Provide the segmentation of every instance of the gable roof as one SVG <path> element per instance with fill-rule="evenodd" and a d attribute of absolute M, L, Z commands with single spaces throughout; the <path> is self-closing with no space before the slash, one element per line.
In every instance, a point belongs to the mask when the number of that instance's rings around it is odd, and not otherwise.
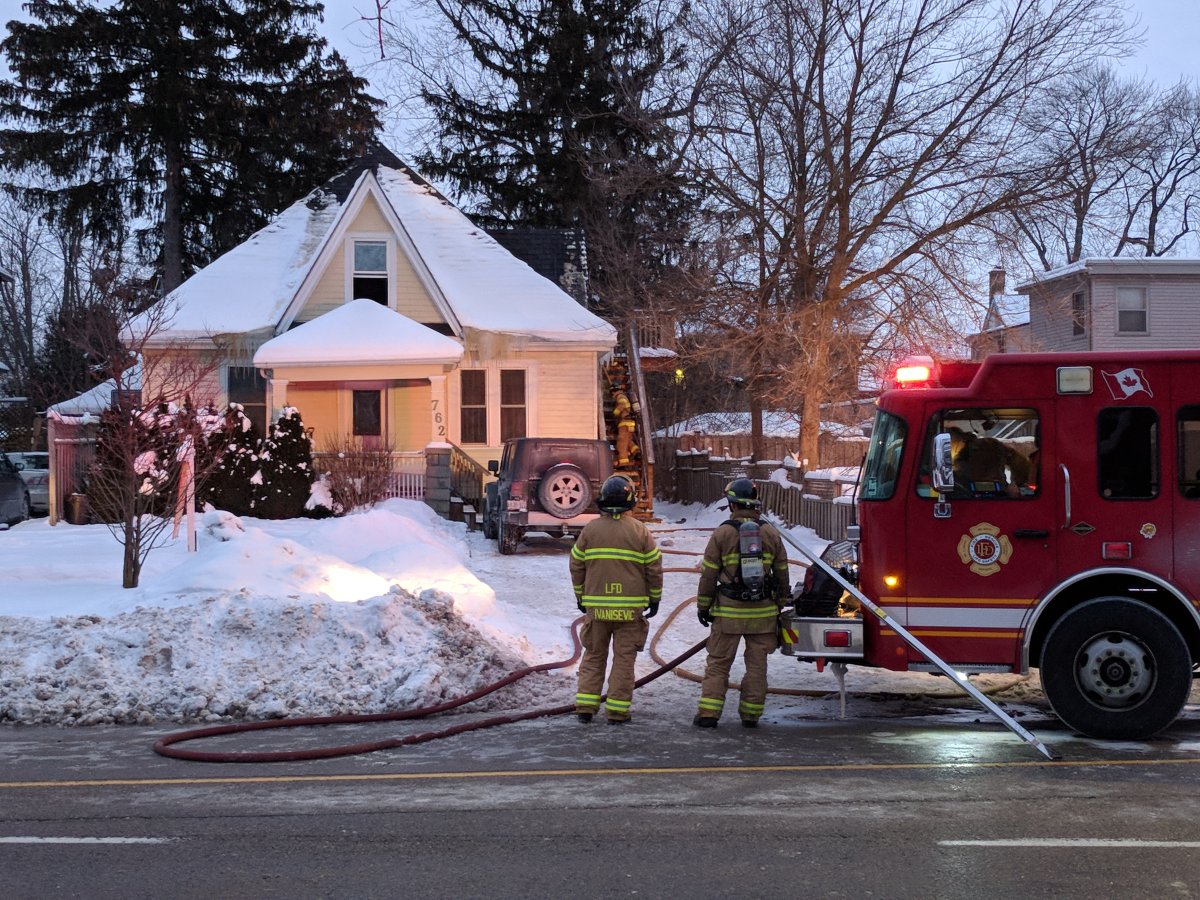
<path fill-rule="evenodd" d="M 1029 299 L 1027 295 L 1019 294 L 996 294 L 991 297 L 988 310 L 981 329 L 981 333 L 1027 324 L 1030 322 Z"/>
<path fill-rule="evenodd" d="M 582 307 L 564 291 L 512 255 L 463 214 L 414 171 L 384 148 L 376 148 L 352 167 L 285 210 L 269 224 L 180 285 L 167 299 L 173 312 L 167 329 L 155 338 L 155 343 L 214 336 L 283 331 L 291 321 L 304 283 L 320 274 L 314 268 L 336 243 L 352 209 L 361 206 L 363 196 L 372 193 L 397 232 L 397 243 L 429 290 L 436 306 L 444 303 L 450 325 L 464 334 L 471 330 L 527 337 L 535 341 L 610 346 L 616 342 L 615 328 Z"/>
<path fill-rule="evenodd" d="M 317 365 L 435 363 L 448 364 L 457 363 L 463 355 L 463 348 L 458 341 L 440 334 L 372 300 L 356 299 L 271 339 L 260 347 L 253 357 L 254 365 L 260 367 Z"/>
<path fill-rule="evenodd" d="M 1082 273 L 1093 276 L 1100 275 L 1136 275 L 1140 276 L 1169 275 L 1200 276 L 1200 259 L 1167 257 L 1090 257 L 1047 271 L 1033 274 L 1029 280 L 1016 286 L 1017 292 L 1028 293 L 1037 285 Z"/>

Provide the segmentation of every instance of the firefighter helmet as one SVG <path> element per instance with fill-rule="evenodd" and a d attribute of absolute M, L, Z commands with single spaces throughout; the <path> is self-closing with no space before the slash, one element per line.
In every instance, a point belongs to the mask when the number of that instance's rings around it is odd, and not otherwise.
<path fill-rule="evenodd" d="M 758 508 L 760 504 L 757 488 L 753 481 L 746 477 L 740 477 L 730 482 L 726 487 L 725 494 L 731 506 L 746 508 Z"/>
<path fill-rule="evenodd" d="M 601 489 L 597 504 L 600 510 L 607 513 L 619 513 L 631 509 L 637 502 L 636 490 L 632 482 L 627 477 L 620 475 L 613 475 L 606 480 Z"/>

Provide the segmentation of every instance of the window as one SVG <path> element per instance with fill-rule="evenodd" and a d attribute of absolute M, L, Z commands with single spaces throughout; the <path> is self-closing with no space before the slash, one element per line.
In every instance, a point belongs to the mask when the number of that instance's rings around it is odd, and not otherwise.
<path fill-rule="evenodd" d="M 387 241 L 355 240 L 353 246 L 353 268 L 352 299 L 370 299 L 382 305 L 388 305 L 389 291 L 387 260 Z"/>
<path fill-rule="evenodd" d="M 1147 407 L 1115 407 L 1101 410 L 1098 419 L 1098 434 L 1097 449 L 1100 496 L 1109 499 L 1147 499 L 1157 496 L 1159 482 L 1158 459 L 1158 418 L 1154 409 Z"/>
<path fill-rule="evenodd" d="M 1087 300 L 1085 291 L 1080 291 L 1073 294 L 1071 300 L 1071 311 L 1072 335 L 1076 337 L 1086 335 L 1087 325 Z"/>
<path fill-rule="evenodd" d="M 460 374 L 461 384 L 460 415 L 460 439 L 463 444 L 487 444 L 486 370 L 462 370 Z"/>
<path fill-rule="evenodd" d="M 1017 499 L 1037 496 L 1039 489 L 1039 420 L 1036 410 L 1025 408 L 969 408 L 944 410 L 930 420 L 923 448 L 917 488 L 918 496 L 933 498 L 939 496 L 932 486 L 933 437 L 940 434 L 949 434 L 954 487 L 946 499 Z"/>
<path fill-rule="evenodd" d="M 1200 405 L 1190 405 L 1182 408 L 1177 415 L 1178 447 L 1179 488 L 1184 497 L 1191 499 L 1200 499 Z"/>
<path fill-rule="evenodd" d="M 266 379 L 261 376 L 257 368 L 244 366 L 230 366 L 227 371 L 227 396 L 230 404 L 237 403 L 241 405 L 246 416 L 256 428 L 260 436 L 266 436 L 267 418 L 266 395 Z"/>
<path fill-rule="evenodd" d="M 1148 329 L 1147 302 L 1147 293 L 1144 287 L 1118 287 L 1117 292 L 1117 333 L 1146 333 Z"/>
<path fill-rule="evenodd" d="M 881 410 L 876 415 L 864 469 L 862 489 L 860 496 L 862 500 L 888 500 L 894 494 L 906 433 L 905 420 Z"/>
<path fill-rule="evenodd" d="M 352 404 L 353 426 L 353 435 L 357 437 L 382 437 L 381 390 L 354 390 Z"/>
<path fill-rule="evenodd" d="M 500 370 L 500 436 L 501 442 L 514 438 L 526 436 L 526 396 L 525 369 Z"/>

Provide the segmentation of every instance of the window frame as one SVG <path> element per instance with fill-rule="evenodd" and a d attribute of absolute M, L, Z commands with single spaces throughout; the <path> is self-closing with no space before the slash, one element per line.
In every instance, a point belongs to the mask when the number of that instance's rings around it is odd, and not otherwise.
<path fill-rule="evenodd" d="M 451 437 L 463 446 L 499 446 L 509 439 L 537 435 L 537 365 L 533 362 L 506 360 L 498 360 L 459 368 L 459 377 L 452 388 L 454 401 L 459 406 L 455 419 L 458 434 Z M 486 424 L 486 442 L 482 444 L 466 440 L 463 417 L 465 409 L 479 409 L 478 405 L 464 403 L 462 375 L 467 372 L 484 372 L 484 417 Z M 521 372 L 523 383 L 523 403 L 504 402 L 505 398 L 503 384 L 506 372 Z M 505 411 L 514 411 L 523 409 L 523 421 L 515 431 L 505 420 Z"/>
<path fill-rule="evenodd" d="M 1149 291 L 1147 286 L 1125 285 L 1118 285 L 1115 289 L 1115 315 L 1116 335 L 1149 335 Z M 1126 314 L 1141 314 L 1142 328 L 1130 328 L 1124 327 L 1122 317 Z M 1123 297 L 1135 293 L 1140 294 L 1140 306 L 1136 308 L 1123 308 L 1122 303 Z"/>
<path fill-rule="evenodd" d="M 1087 328 L 1088 312 L 1087 291 L 1083 288 L 1072 293 L 1070 301 L 1070 313 L 1072 328 L 1072 337 L 1085 337 L 1088 332 Z"/>
<path fill-rule="evenodd" d="M 1160 496 L 1162 489 L 1162 462 L 1163 442 L 1162 423 L 1158 408 L 1139 404 L 1138 406 L 1105 406 L 1096 412 L 1096 492 L 1100 499 L 1113 502 L 1154 500 Z M 1111 475 L 1115 467 L 1106 464 L 1102 455 L 1105 451 L 1105 442 L 1114 438 L 1111 432 L 1106 434 L 1102 427 L 1108 414 L 1122 414 L 1132 416 L 1140 413 L 1148 414 L 1152 419 L 1149 450 L 1151 470 L 1148 474 L 1148 491 L 1144 493 L 1129 493 L 1114 495 L 1110 489 L 1115 482 Z M 1128 465 L 1132 448 L 1122 444 L 1119 453 L 1114 445 L 1113 457 L 1119 464 Z M 1107 483 L 1104 477 L 1109 474 Z"/>
<path fill-rule="evenodd" d="M 271 424 L 268 404 L 269 380 L 261 374 L 261 370 L 252 365 L 240 365 L 233 363 L 226 363 L 222 377 L 227 406 L 236 403 L 242 406 L 243 411 L 259 430 L 259 436 L 265 438 L 269 436 L 268 431 Z M 249 402 L 241 397 L 234 398 L 233 382 L 234 372 L 242 370 L 254 373 L 254 382 L 261 382 L 262 388 L 261 401 Z M 261 409 L 261 415 L 257 412 Z"/>
<path fill-rule="evenodd" d="M 347 302 L 356 299 L 371 299 L 389 308 L 395 308 L 394 297 L 396 266 L 396 248 L 393 236 L 385 233 L 358 232 L 346 235 L 344 256 L 345 272 L 344 290 Z M 384 247 L 385 270 L 377 270 L 357 269 L 357 249 L 359 244 L 378 244 Z M 361 282 L 374 282 L 372 290 L 355 290 Z M 379 292 L 376 285 L 383 282 L 382 300 L 376 296 Z"/>

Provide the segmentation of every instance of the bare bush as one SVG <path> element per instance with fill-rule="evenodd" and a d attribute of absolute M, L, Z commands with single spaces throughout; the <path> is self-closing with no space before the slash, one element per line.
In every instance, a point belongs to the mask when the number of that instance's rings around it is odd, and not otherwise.
<path fill-rule="evenodd" d="M 359 508 L 372 506 L 390 496 L 393 476 L 391 455 L 389 449 L 366 447 L 360 439 L 348 435 L 337 438 L 327 438 L 315 458 L 314 463 L 329 493 L 335 514 L 343 515 Z"/>

